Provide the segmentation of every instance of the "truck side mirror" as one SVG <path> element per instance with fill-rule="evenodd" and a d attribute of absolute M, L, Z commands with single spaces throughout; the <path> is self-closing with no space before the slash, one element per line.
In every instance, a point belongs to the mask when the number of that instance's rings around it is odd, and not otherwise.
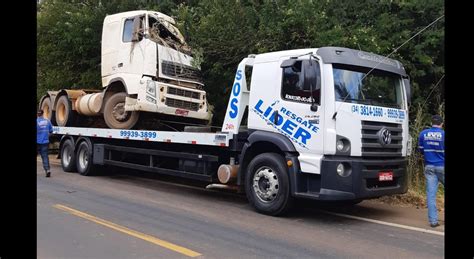
<path fill-rule="evenodd" d="M 141 41 L 142 37 L 143 39 L 143 35 L 140 31 L 141 24 L 141 20 L 140 17 L 135 17 L 133 21 L 133 30 L 131 42 L 136 42 Z"/>
<path fill-rule="evenodd" d="M 403 78 L 403 82 L 405 87 L 405 93 L 406 91 L 408 105 L 411 105 L 411 87 L 409 78 Z"/>

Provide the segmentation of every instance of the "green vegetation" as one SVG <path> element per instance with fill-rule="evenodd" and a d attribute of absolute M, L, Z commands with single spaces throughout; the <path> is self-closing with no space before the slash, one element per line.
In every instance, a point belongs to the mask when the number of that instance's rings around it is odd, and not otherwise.
<path fill-rule="evenodd" d="M 113 0 L 108 1 L 92 0 L 44 0 L 38 7 L 37 29 L 38 47 L 38 99 L 48 90 L 66 88 L 100 88 L 100 44 L 103 19 L 105 15 L 125 11 L 144 9 L 156 10 L 175 17 L 188 42 L 198 54 L 210 103 L 214 105 L 215 114 L 213 124 L 218 126 L 222 123 L 237 64 L 247 55 L 271 51 L 324 46 L 339 46 L 359 49 L 383 55 L 388 55 L 416 33 L 444 14 L 444 0 L 413 0 L 409 1 L 379 0 L 348 1 L 334 0 L 198 0 L 127 1 Z M 416 151 L 417 134 L 429 123 L 430 113 L 444 113 L 444 73 L 444 17 L 436 23 L 404 45 L 390 57 L 402 62 L 411 78 L 412 86 L 412 104 L 410 110 L 410 121 L 414 152 L 409 161 L 411 189 L 420 194 L 424 188 L 421 157 Z"/>

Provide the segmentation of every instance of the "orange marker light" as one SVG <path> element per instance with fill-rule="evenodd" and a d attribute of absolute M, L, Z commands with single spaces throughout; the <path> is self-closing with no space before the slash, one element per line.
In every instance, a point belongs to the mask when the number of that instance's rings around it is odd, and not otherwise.
<path fill-rule="evenodd" d="M 287 161 L 287 166 L 290 167 L 293 165 L 293 162 L 290 160 Z"/>

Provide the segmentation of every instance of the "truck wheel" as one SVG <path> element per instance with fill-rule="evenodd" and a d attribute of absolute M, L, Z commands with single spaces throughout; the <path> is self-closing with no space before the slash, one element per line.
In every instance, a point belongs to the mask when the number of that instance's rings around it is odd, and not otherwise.
<path fill-rule="evenodd" d="M 73 125 L 75 117 L 74 111 L 72 110 L 72 106 L 71 102 L 66 95 L 64 95 L 59 98 L 57 102 L 55 116 L 57 125 L 60 126 L 69 126 Z"/>
<path fill-rule="evenodd" d="M 43 116 L 49 120 L 54 125 L 56 125 L 55 119 L 53 115 L 52 106 L 50 97 L 47 97 L 43 99 L 40 105 L 40 109 L 44 112 Z"/>
<path fill-rule="evenodd" d="M 77 146 L 76 151 L 76 163 L 77 171 L 82 175 L 86 176 L 90 176 L 95 174 L 97 170 L 97 166 L 93 165 L 92 156 L 92 147 L 88 142 L 84 141 L 83 141 Z"/>
<path fill-rule="evenodd" d="M 106 100 L 104 111 L 104 119 L 108 127 L 114 129 L 131 129 L 137 123 L 139 116 L 139 112 L 135 111 L 125 111 L 125 99 L 127 94 L 123 92 L 119 92 L 121 93 L 116 93 Z"/>
<path fill-rule="evenodd" d="M 275 216 L 283 214 L 290 208 L 293 203 L 293 198 L 290 193 L 290 187 L 287 166 L 282 156 L 275 153 L 265 153 L 257 156 L 250 162 L 246 176 L 245 184 L 246 194 L 249 201 L 258 212 L 269 215 Z"/>
<path fill-rule="evenodd" d="M 63 144 L 61 148 L 61 164 L 64 172 L 75 172 L 76 170 L 76 157 L 74 151 L 74 146 L 73 142 L 69 139 L 63 143 Z"/>

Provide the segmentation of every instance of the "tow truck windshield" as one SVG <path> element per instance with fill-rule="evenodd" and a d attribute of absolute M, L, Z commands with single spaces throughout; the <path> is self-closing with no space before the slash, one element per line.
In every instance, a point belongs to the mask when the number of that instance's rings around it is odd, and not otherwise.
<path fill-rule="evenodd" d="M 340 101 L 386 107 L 402 109 L 403 107 L 403 100 L 402 93 L 401 76 L 390 72 L 374 69 L 366 76 L 371 68 L 337 64 L 333 64 L 333 72 L 336 101 Z"/>

